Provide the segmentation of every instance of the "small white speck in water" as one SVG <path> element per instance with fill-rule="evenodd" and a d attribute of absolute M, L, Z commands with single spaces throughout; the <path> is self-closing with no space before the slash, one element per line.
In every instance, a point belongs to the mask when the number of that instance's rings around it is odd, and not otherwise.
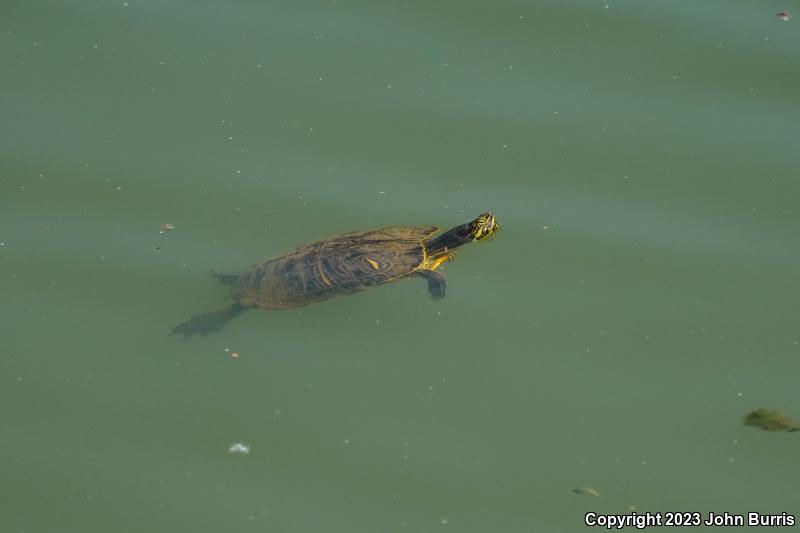
<path fill-rule="evenodd" d="M 233 444 L 229 447 L 228 452 L 234 454 L 249 454 L 251 450 L 250 446 L 240 442 L 238 442 Z"/>

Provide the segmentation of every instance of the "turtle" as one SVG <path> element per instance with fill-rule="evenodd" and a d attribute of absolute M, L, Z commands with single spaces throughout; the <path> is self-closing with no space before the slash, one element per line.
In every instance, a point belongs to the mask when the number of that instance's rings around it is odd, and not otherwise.
<path fill-rule="evenodd" d="M 186 338 L 195 335 L 203 336 L 222 327 L 230 320 L 249 309 L 286 310 L 361 291 L 405 278 L 420 277 L 427 281 L 429 295 L 436 300 L 445 297 L 446 279 L 437 269 L 445 262 L 454 258 L 456 248 L 469 242 L 482 240 L 501 228 L 493 213 L 487 212 L 468 222 L 436 235 L 440 228 L 433 226 L 389 226 L 371 230 L 351 232 L 305 244 L 272 258 L 257 262 L 242 272 L 224 273 L 210 272 L 218 282 L 229 286 L 233 304 L 224 308 L 196 315 L 172 329 L 172 334 L 178 334 Z"/>

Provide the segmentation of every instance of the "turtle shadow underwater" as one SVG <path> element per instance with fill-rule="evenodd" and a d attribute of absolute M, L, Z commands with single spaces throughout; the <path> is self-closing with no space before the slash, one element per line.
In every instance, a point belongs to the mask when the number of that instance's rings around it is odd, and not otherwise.
<path fill-rule="evenodd" d="M 294 308 L 361 291 L 387 283 L 411 277 L 420 277 L 426 280 L 431 298 L 438 299 L 445 297 L 446 278 L 436 269 L 456 256 L 455 248 L 488 237 L 501 227 L 493 214 L 487 212 L 470 221 L 437 235 L 440 228 L 433 226 L 390 226 L 371 230 L 350 232 L 330 238 L 305 244 L 285 253 L 256 263 L 241 273 L 210 273 L 221 283 L 229 286 L 233 304 L 227 307 L 195 315 L 172 330 L 172 334 L 182 335 L 184 339 L 196 335 L 203 336 L 222 327 L 235 317 L 252 308 L 282 310 Z"/>

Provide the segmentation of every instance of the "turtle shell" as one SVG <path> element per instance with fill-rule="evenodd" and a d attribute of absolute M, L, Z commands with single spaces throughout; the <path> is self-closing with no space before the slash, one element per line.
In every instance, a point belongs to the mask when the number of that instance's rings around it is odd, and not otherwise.
<path fill-rule="evenodd" d="M 301 306 L 335 297 L 360 291 L 407 276 L 419 268 L 425 259 L 425 240 L 439 229 L 434 226 L 391 226 L 373 230 L 353 232 L 306 244 L 270 259 L 258 262 L 239 275 L 219 275 L 219 280 L 231 284 L 232 297 L 241 306 L 268 309 L 284 309 Z"/>

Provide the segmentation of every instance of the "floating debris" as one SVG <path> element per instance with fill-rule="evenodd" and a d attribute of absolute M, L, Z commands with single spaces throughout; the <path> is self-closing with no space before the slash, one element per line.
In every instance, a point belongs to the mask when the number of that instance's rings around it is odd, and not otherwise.
<path fill-rule="evenodd" d="M 781 11 L 776 13 L 776 17 L 784 21 L 789 21 L 791 17 L 790 13 L 786 11 Z"/>
<path fill-rule="evenodd" d="M 578 494 L 583 495 L 589 495 L 594 497 L 601 498 L 601 494 L 598 490 L 591 487 L 585 486 L 581 486 L 576 488 L 571 492 Z"/>
<path fill-rule="evenodd" d="M 780 411 L 760 408 L 747 414 L 743 420 L 743 425 L 755 427 L 768 431 L 782 431 L 793 432 L 800 431 L 800 423 L 788 417 Z"/>
<path fill-rule="evenodd" d="M 238 358 L 240 357 L 240 353 L 236 351 L 231 350 L 231 349 L 226 347 L 224 350 L 231 358 Z"/>
<path fill-rule="evenodd" d="M 175 226 L 172 224 L 166 223 L 160 225 L 160 233 L 164 233 L 175 229 Z"/>
<path fill-rule="evenodd" d="M 238 442 L 233 444 L 229 447 L 228 452 L 234 454 L 249 454 L 251 449 L 250 446 L 243 443 Z"/>

